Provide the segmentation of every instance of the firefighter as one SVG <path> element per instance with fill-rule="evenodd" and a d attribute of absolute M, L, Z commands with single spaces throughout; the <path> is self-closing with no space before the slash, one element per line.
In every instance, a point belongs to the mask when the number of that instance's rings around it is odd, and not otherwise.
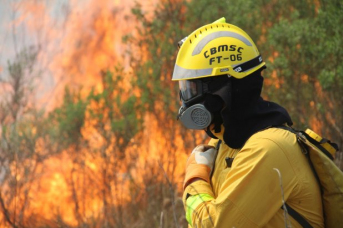
<path fill-rule="evenodd" d="M 290 224 L 294 227 L 302 227 L 307 225 L 314 227 L 324 227 L 320 188 L 304 154 L 294 135 L 289 131 L 276 127 L 283 125 L 292 126 L 292 121 L 287 111 L 278 104 L 264 100 L 261 96 L 263 81 L 261 72 L 267 67 L 253 41 L 242 29 L 226 22 L 224 17 L 215 22 L 201 27 L 179 42 L 179 50 L 171 80 L 179 82 L 181 106 L 177 117 L 187 129 L 203 130 L 212 138 L 207 145 L 200 145 L 194 148 L 187 161 L 185 174 L 183 200 L 188 224 L 193 227 L 233 227 L 237 228 L 268 227 L 283 227 Z"/>

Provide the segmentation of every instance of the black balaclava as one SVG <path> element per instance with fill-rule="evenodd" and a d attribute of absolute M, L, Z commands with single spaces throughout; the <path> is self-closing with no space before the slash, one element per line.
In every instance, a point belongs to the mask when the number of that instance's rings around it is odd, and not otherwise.
<path fill-rule="evenodd" d="M 221 96 L 224 101 L 225 105 L 224 109 L 221 112 L 221 118 L 220 120 L 223 124 L 225 129 L 223 139 L 228 146 L 235 149 L 242 148 L 245 143 L 251 136 L 257 132 L 272 126 L 281 125 L 287 123 L 290 127 L 293 123 L 288 113 L 283 107 L 275 103 L 263 100 L 261 96 L 260 96 L 263 84 L 263 78 L 261 75 L 261 71 L 258 71 L 242 79 L 237 79 L 231 76 L 230 96 Z M 214 130 L 217 132 L 218 128 Z"/>
<path fill-rule="evenodd" d="M 227 75 L 223 75 L 215 78 L 212 78 L 220 83 L 212 83 L 216 85 L 215 86 L 211 85 L 211 89 L 210 93 L 206 94 L 204 101 L 204 105 L 213 115 L 213 120 L 212 124 L 214 124 L 214 131 L 217 133 L 221 131 L 221 126 L 223 123 L 223 121 L 221 113 L 222 109 L 227 106 L 227 104 L 231 103 L 231 79 Z M 211 131 L 210 127 L 208 127 L 205 131 L 210 137 L 215 138 L 216 138 Z M 228 108 L 230 107 L 229 105 Z"/>

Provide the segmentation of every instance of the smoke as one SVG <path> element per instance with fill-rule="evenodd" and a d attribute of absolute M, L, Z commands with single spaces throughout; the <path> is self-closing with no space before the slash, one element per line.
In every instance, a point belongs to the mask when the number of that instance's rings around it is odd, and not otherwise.
<path fill-rule="evenodd" d="M 38 106 L 50 110 L 58 104 L 63 92 L 64 86 L 81 87 L 86 91 L 93 87 L 100 89 L 99 84 L 100 72 L 104 70 L 111 70 L 118 65 L 122 65 L 125 58 L 125 48 L 122 42 L 123 35 L 134 32 L 135 25 L 131 21 L 131 9 L 134 4 L 133 0 L 126 1 L 98 0 L 70 0 L 56 1 L 47 0 L 41 1 L 33 0 L 5 1 L 0 8 L 0 30 L 2 35 L 0 42 L 0 77 L 4 82 L 8 77 L 7 62 L 15 59 L 21 51 L 29 47 L 33 47 L 38 51 L 33 74 L 36 82 L 35 86 L 36 90 L 35 99 Z M 155 1 L 145 1 L 142 9 L 150 10 Z"/>

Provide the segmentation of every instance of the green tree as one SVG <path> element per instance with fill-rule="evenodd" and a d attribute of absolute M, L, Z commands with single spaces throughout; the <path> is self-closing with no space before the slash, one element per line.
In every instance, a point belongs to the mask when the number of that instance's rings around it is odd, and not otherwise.
<path fill-rule="evenodd" d="M 43 142 L 48 140 L 49 133 L 46 127 L 47 122 L 42 112 L 32 102 L 34 82 L 39 76 L 35 70 L 37 51 L 34 47 L 24 49 L 18 53 L 12 61 L 8 61 L 7 69 L 0 82 L 3 89 L 3 96 L 0 101 L 0 205 L 2 216 L 0 224 L 3 226 L 20 227 L 28 226 L 34 219 L 29 220 L 27 215 L 30 215 L 28 209 L 31 203 L 30 195 L 34 194 L 33 185 L 39 178 L 42 173 L 42 163 L 54 153 L 50 150 L 48 154 L 49 147 Z"/>
<path fill-rule="evenodd" d="M 125 84 L 125 74 L 122 68 L 117 68 L 113 73 L 109 71 L 101 73 L 101 90 L 92 89 L 86 97 L 81 97 L 81 91 L 71 91 L 66 87 L 62 104 L 50 113 L 49 118 L 51 125 L 50 132 L 51 140 L 60 152 L 66 151 L 72 162 L 72 168 L 64 175 L 69 187 L 74 208 L 74 215 L 78 222 L 78 227 L 88 227 L 89 225 L 105 227 L 113 226 L 122 228 L 129 216 L 123 213 L 125 203 L 122 197 L 125 193 L 121 187 L 127 179 L 123 178 L 129 169 L 125 160 L 125 152 L 132 139 L 141 129 L 141 121 L 136 111 L 137 107 L 137 102 L 136 98 Z M 95 214 L 92 218 L 93 223 L 87 219 L 86 210 L 90 210 L 88 203 L 97 198 L 102 204 L 102 210 Z M 95 159 L 96 169 L 92 168 L 89 163 Z"/>

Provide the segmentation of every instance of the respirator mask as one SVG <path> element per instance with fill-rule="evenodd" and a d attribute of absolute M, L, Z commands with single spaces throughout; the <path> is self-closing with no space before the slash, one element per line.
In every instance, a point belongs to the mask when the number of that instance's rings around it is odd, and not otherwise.
<path fill-rule="evenodd" d="M 180 98 L 182 105 L 179 110 L 177 119 L 181 121 L 184 126 L 189 129 L 201 130 L 206 129 L 213 123 L 220 118 L 220 111 L 224 108 L 225 104 L 221 95 L 223 89 L 223 88 L 229 84 L 230 79 L 228 75 L 224 75 L 222 76 L 210 77 L 199 79 L 185 80 L 179 81 L 180 93 Z"/>

